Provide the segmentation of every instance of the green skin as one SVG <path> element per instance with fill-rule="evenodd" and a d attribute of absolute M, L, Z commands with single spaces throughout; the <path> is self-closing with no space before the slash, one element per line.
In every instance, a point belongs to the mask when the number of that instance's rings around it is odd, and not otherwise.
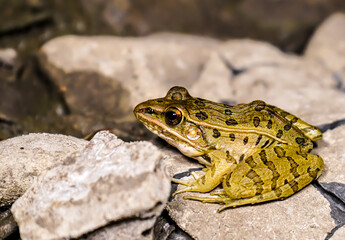
<path fill-rule="evenodd" d="M 172 87 L 165 97 L 147 101 L 140 104 L 134 109 L 134 114 L 148 129 L 179 149 L 184 155 L 194 158 L 206 166 L 203 177 L 198 177 L 193 173 L 194 180 L 188 181 L 173 179 L 172 181 L 186 186 L 176 191 L 172 196 L 184 192 L 194 192 L 205 193 L 213 190 L 222 182 L 223 189 L 209 193 L 183 197 L 187 199 L 222 204 L 220 211 L 230 207 L 259 203 L 288 197 L 301 189 L 320 176 L 324 166 L 322 158 L 309 152 L 314 148 L 312 142 L 323 138 L 320 130 L 291 114 L 271 105 L 267 105 L 262 101 L 254 101 L 248 104 L 241 104 L 233 106 L 217 103 L 202 99 L 191 97 L 184 87 Z"/>

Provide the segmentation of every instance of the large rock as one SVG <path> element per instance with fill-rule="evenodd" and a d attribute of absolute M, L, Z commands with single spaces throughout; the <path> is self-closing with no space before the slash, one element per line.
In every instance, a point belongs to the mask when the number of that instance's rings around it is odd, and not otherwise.
<path fill-rule="evenodd" d="M 216 212 L 220 205 L 197 202 L 182 199 L 184 194 L 177 195 L 175 199 L 168 204 L 168 209 L 171 217 L 181 228 L 189 233 L 194 238 L 198 240 L 239 239 L 273 239 L 277 238 L 284 239 L 325 239 L 328 233 L 336 226 L 331 216 L 328 202 L 314 187 L 310 186 L 297 194 L 283 201 L 278 201 L 257 205 L 240 207 L 226 210 L 220 213 Z"/>
<path fill-rule="evenodd" d="M 131 223 L 126 226 L 122 224 L 115 226 L 109 226 L 108 230 L 100 231 L 100 236 L 106 231 L 117 230 L 117 235 L 113 232 L 114 236 L 120 236 L 125 227 L 128 235 L 133 228 L 143 229 L 135 232 L 140 235 L 132 239 L 140 239 L 145 232 L 152 227 L 155 219 L 163 209 L 170 192 L 170 180 L 163 170 L 162 153 L 154 146 L 147 142 L 139 142 L 125 143 L 114 135 L 106 132 L 99 132 L 83 150 L 75 153 L 65 159 L 63 164 L 48 171 L 38 179 L 32 187 L 19 199 L 13 205 L 11 209 L 15 218 L 18 223 L 22 239 L 52 239 L 75 238 L 117 221 Z M 139 221 L 134 228 L 132 221 Z"/>
<path fill-rule="evenodd" d="M 305 52 L 305 56 L 308 58 L 315 58 L 328 68 L 330 71 L 335 72 L 342 70 L 345 66 L 345 27 L 344 29 L 345 21 L 345 13 L 337 13 L 330 16 L 317 30 L 310 41 Z"/>
<path fill-rule="evenodd" d="M 199 37 L 191 40 L 189 36 L 181 35 L 171 35 L 163 34 L 162 36 L 156 35 L 150 37 L 134 38 L 108 37 L 89 37 L 67 36 L 52 40 L 44 45 L 41 50 L 40 57 L 41 64 L 54 82 L 64 93 L 66 102 L 73 113 L 98 113 L 119 118 L 126 116 L 131 113 L 132 108 L 139 102 L 159 96 L 170 88 L 172 84 L 190 87 L 197 79 L 204 63 L 208 58 L 212 49 L 217 45 L 217 41 Z M 82 86 L 83 92 L 79 91 Z"/>
<path fill-rule="evenodd" d="M 35 179 L 43 172 L 52 167 L 62 163 L 62 160 L 68 155 L 83 148 L 86 145 L 87 141 L 80 139 L 74 137 L 54 134 L 30 134 L 5 140 L 0 142 L 0 207 L 6 206 L 11 204 L 27 190 L 32 184 Z"/>

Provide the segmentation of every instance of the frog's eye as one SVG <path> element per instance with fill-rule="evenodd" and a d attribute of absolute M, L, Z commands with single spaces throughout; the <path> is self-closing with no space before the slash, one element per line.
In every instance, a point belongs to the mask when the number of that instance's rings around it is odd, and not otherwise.
<path fill-rule="evenodd" d="M 165 112 L 165 114 L 164 115 L 166 124 L 168 124 L 170 126 L 175 126 L 179 124 L 181 122 L 182 118 L 182 112 L 175 108 L 168 108 Z"/>

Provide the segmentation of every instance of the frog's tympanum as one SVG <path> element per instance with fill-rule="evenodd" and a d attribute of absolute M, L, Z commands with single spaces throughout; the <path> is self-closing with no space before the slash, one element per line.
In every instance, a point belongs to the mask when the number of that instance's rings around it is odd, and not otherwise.
<path fill-rule="evenodd" d="M 192 174 L 195 180 L 189 181 L 174 179 L 172 181 L 186 186 L 180 190 L 176 191 L 174 195 L 184 192 L 198 192 L 203 194 L 188 196 L 184 198 L 205 202 L 216 203 L 224 205 L 218 210 L 249 204 L 254 204 L 279 199 L 284 199 L 300 190 L 320 175 L 324 166 L 322 158 L 314 154 L 310 153 L 313 147 L 312 141 L 321 139 L 322 135 L 319 129 L 305 122 L 299 118 L 279 108 L 258 100 L 247 104 L 230 105 L 218 103 L 190 96 L 186 89 L 182 87 L 172 87 L 165 97 L 147 101 L 140 104 L 134 109 L 135 115 L 149 130 L 180 150 L 185 155 L 198 160 L 202 164 L 206 166 L 203 176 L 198 178 L 196 174 Z M 223 188 L 219 190 L 214 190 L 221 182 Z M 206 197 L 205 192 L 212 192 Z"/>

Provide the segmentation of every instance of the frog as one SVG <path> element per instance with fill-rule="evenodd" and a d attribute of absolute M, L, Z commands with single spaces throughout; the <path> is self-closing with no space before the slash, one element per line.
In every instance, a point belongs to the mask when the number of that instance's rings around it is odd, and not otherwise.
<path fill-rule="evenodd" d="M 321 157 L 311 152 L 314 146 L 312 143 L 322 138 L 322 132 L 316 127 L 307 123 L 294 115 L 275 106 L 267 104 L 261 100 L 256 100 L 246 104 L 229 105 L 191 96 L 185 87 L 175 86 L 170 89 L 164 97 L 145 101 L 137 105 L 134 110 L 134 115 L 149 130 L 173 146 L 186 156 L 195 159 L 204 166 L 201 176 L 192 171 L 192 180 L 177 179 L 173 177 L 172 182 L 182 185 L 173 195 L 188 192 L 197 192 L 183 197 L 185 199 L 220 205 L 218 213 L 228 208 L 261 203 L 276 200 L 282 200 L 294 194 L 309 184 L 320 176 L 324 168 L 324 163 Z"/>

